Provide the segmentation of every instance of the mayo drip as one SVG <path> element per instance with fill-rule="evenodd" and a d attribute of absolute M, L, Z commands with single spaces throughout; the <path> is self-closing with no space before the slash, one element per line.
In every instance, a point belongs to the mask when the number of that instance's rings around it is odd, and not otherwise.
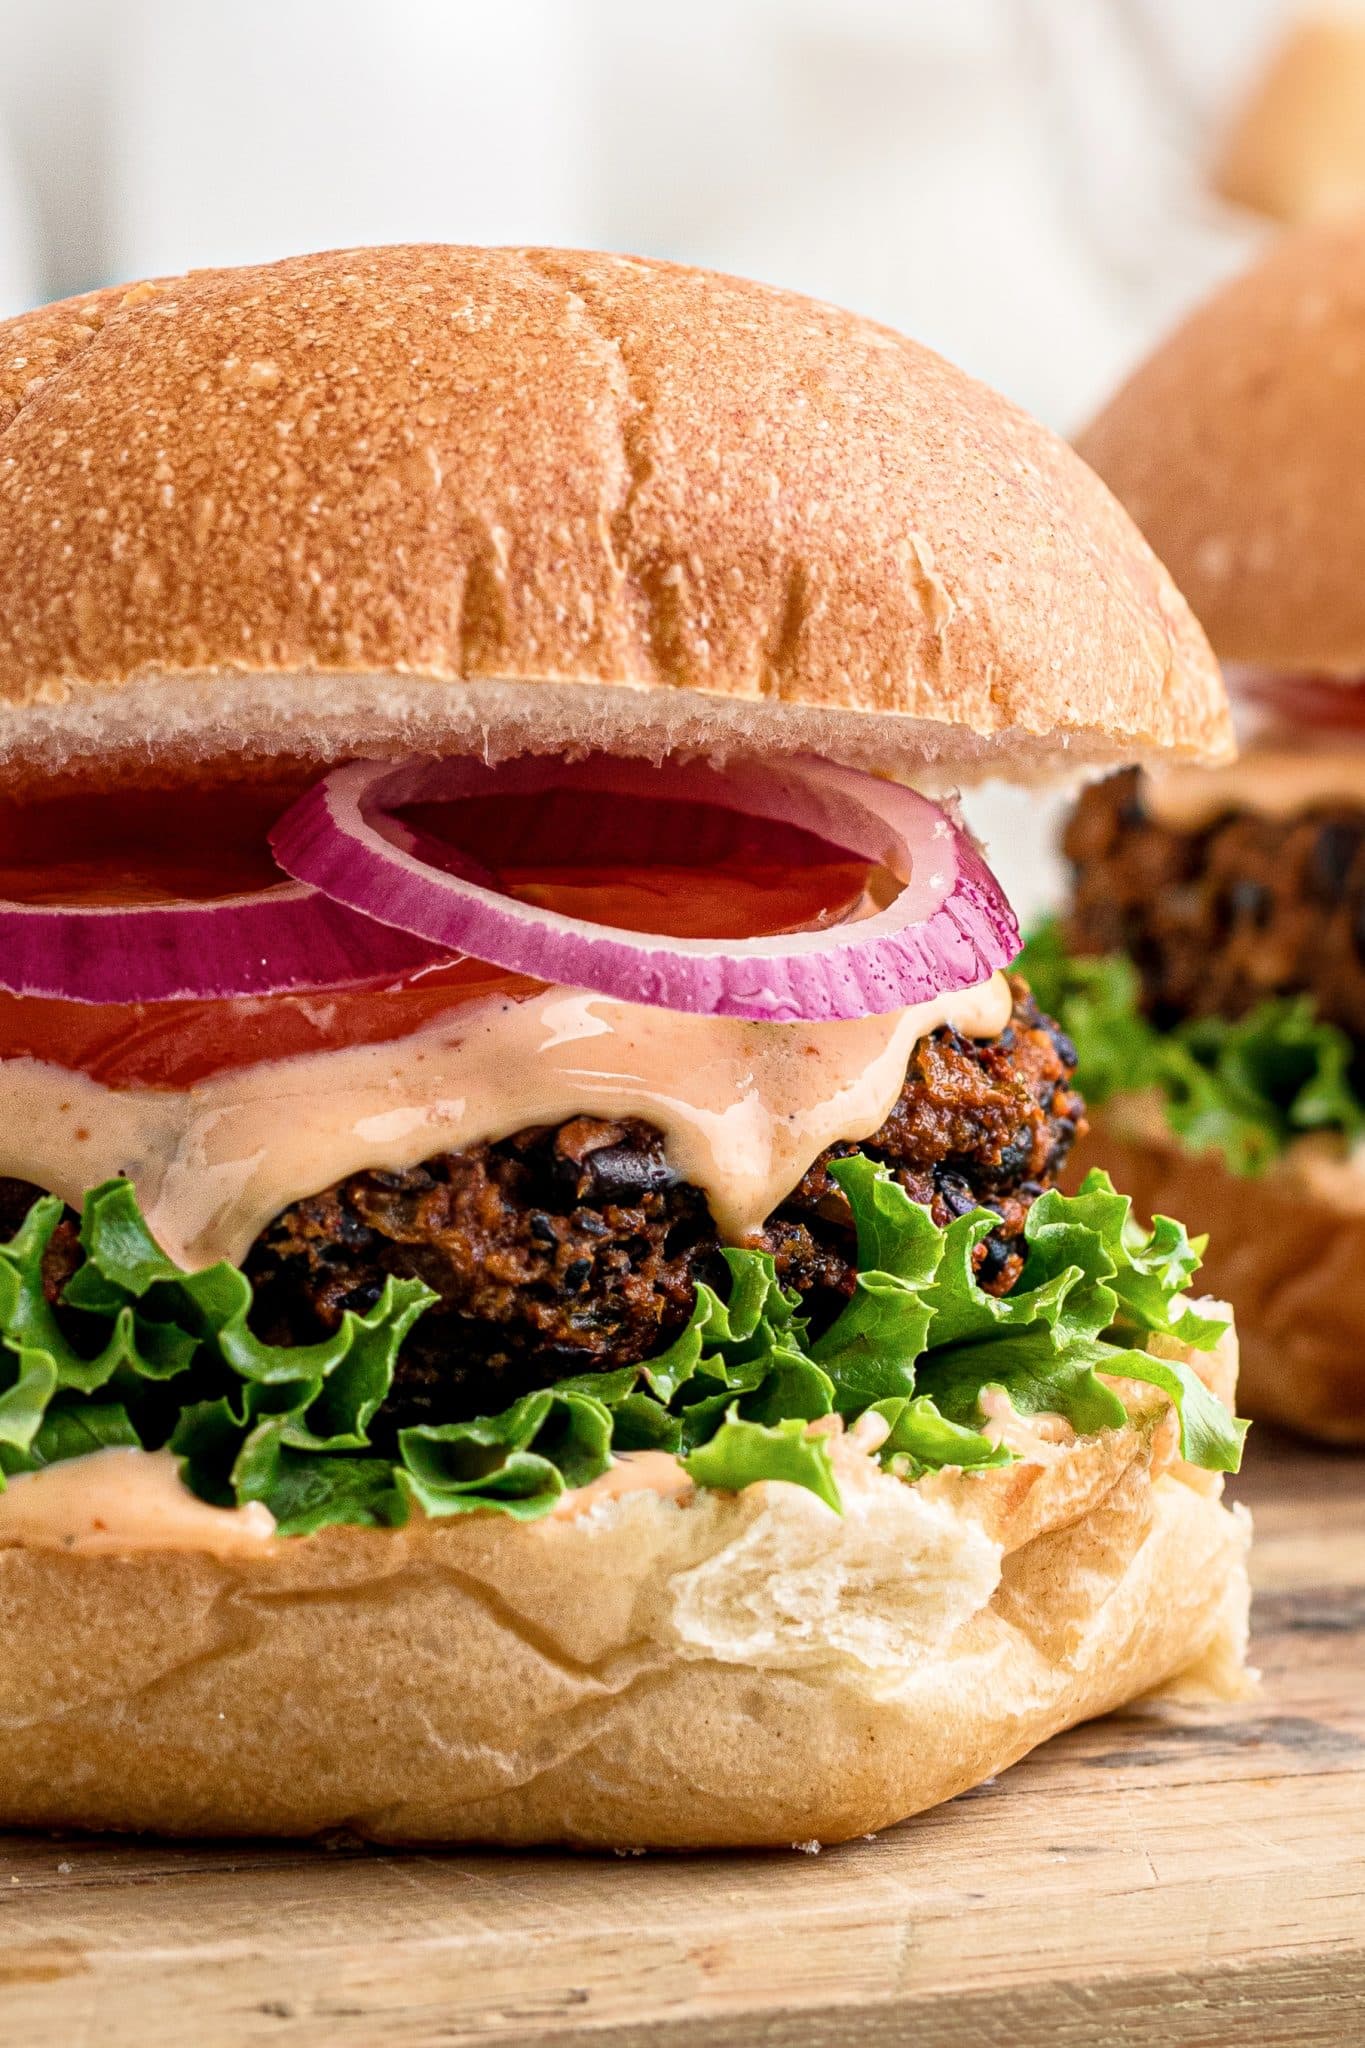
<path fill-rule="evenodd" d="M 276 1521 L 260 1501 L 237 1508 L 218 1508 L 200 1500 L 182 1483 L 178 1459 L 170 1452 L 117 1447 L 105 1449 L 10 1478 L 0 1498 L 0 1547 L 10 1544 L 101 1554 L 156 1550 L 199 1551 L 221 1556 L 259 1553 L 273 1538 Z"/>
<path fill-rule="evenodd" d="M 552 1517 L 561 1520 L 573 1520 L 590 1512 L 602 1502 L 618 1500 L 631 1493 L 649 1491 L 666 1500 L 681 1500 L 691 1496 L 695 1488 L 680 1460 L 672 1454 L 658 1451 L 621 1454 L 594 1480 L 565 1492 L 551 1511 Z"/>
<path fill-rule="evenodd" d="M 1200 831 L 1232 811 L 1246 811 L 1281 822 L 1332 804 L 1365 809 L 1365 746 L 1343 745 L 1338 737 L 1331 745 L 1313 745 L 1309 740 L 1292 748 L 1264 743 L 1251 745 L 1232 765 L 1216 769 L 1181 766 L 1143 777 L 1143 800 L 1150 815 L 1158 822 L 1182 832 Z"/>
<path fill-rule="evenodd" d="M 168 1254 L 189 1268 L 242 1259 L 265 1224 L 290 1204 L 362 1169 L 412 1167 L 430 1156 L 582 1115 L 643 1118 L 661 1130 L 673 1171 L 703 1189 L 722 1237 L 737 1244 L 752 1236 L 828 1144 L 869 1137 L 898 1099 L 914 1044 L 943 1023 L 979 1039 L 999 1036 L 1012 1012 L 1008 984 L 999 972 L 978 986 L 882 1016 L 806 1025 L 688 1015 L 556 987 L 521 1002 L 500 996 L 472 1002 L 400 1039 L 283 1059 L 217 1073 L 183 1090 L 112 1089 L 77 1071 L 27 1056 L 0 1061 L 0 1173 L 36 1182 L 78 1207 L 86 1189 L 115 1174 L 132 1179 L 149 1226 Z"/>

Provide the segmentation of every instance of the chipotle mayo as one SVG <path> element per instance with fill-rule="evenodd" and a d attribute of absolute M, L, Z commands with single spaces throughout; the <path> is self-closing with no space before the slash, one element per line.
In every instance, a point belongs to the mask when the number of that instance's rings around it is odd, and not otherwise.
<path fill-rule="evenodd" d="M 130 1177 L 152 1232 L 169 1255 L 191 1268 L 243 1257 L 262 1228 L 288 1205 L 362 1169 L 412 1167 L 431 1155 L 582 1115 L 643 1118 L 661 1129 L 672 1169 L 705 1192 L 721 1235 L 733 1243 L 751 1237 L 828 1144 L 867 1137 L 882 1124 L 899 1095 L 915 1042 L 946 1022 L 972 1037 L 998 1037 L 1012 1012 L 1008 983 L 1000 973 L 973 988 L 886 1015 L 815 1024 L 768 1023 L 677 1013 L 557 987 L 524 1002 L 498 997 L 472 1003 L 398 1040 L 271 1061 L 223 1072 L 182 1090 L 112 1089 L 80 1073 L 31 1057 L 0 1060 L 0 1173 L 33 1181 L 78 1206 L 86 1189 L 116 1174 Z"/>
<path fill-rule="evenodd" d="M 1246 811 L 1281 822 L 1333 804 L 1365 809 L 1365 746 L 1344 745 L 1339 738 L 1331 745 L 1313 745 L 1310 740 L 1294 748 L 1254 743 L 1231 765 L 1216 769 L 1182 766 L 1150 774 L 1143 779 L 1143 801 L 1153 819 L 1178 831 L 1200 831 L 1232 811 Z"/>
<path fill-rule="evenodd" d="M 155 1550 L 200 1551 L 222 1556 L 258 1554 L 274 1537 L 275 1519 L 262 1502 L 231 1509 L 211 1506 L 193 1494 L 180 1478 L 179 1459 L 170 1452 L 117 1447 L 105 1449 L 10 1478 L 0 1496 L 0 1548 L 14 1544 L 100 1554 Z"/>

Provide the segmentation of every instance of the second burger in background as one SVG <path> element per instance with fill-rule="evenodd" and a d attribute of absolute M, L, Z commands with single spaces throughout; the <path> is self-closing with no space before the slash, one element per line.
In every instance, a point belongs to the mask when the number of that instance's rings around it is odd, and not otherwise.
<path fill-rule="evenodd" d="M 1243 730 L 1244 754 L 1230 769 L 1122 773 L 1085 791 L 1065 832 L 1075 891 L 1066 920 L 1034 937 L 1026 961 L 1037 994 L 1075 1036 L 1092 1120 L 1091 1148 L 1148 1213 L 1169 1210 L 1211 1234 L 1208 1283 L 1235 1303 L 1242 1343 L 1244 1400 L 1249 1412 L 1340 1442 L 1365 1441 L 1365 933 L 1365 601 L 1358 561 L 1365 528 L 1365 223 L 1294 234 L 1193 314 L 1137 373 L 1081 438 L 1080 450 L 1126 504 L 1192 604 L 1225 664 Z"/>

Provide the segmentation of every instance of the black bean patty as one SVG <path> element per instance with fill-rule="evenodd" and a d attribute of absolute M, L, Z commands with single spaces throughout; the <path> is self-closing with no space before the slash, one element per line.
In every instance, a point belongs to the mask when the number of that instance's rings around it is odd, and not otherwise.
<path fill-rule="evenodd" d="M 1085 953 L 1126 952 L 1139 970 L 1146 1013 L 1163 1029 L 1193 1015 L 1239 1016 L 1268 996 L 1309 993 L 1319 1015 L 1345 1029 L 1365 1051 L 1365 812 L 1339 803 L 1284 821 L 1233 810 L 1200 831 L 1179 831 L 1152 818 L 1144 808 L 1138 773 L 1129 770 L 1085 790 L 1067 826 L 1063 844 L 1073 868 L 1074 894 L 1067 934 L 1075 950 Z"/>
<path fill-rule="evenodd" d="M 406 1422 L 455 1419 L 502 1408 L 523 1392 L 565 1376 L 635 1363 L 657 1352 L 684 1327 L 693 1309 L 697 1279 L 726 1282 L 717 1237 L 703 1194 L 670 1171 L 660 1133 L 641 1120 L 582 1117 L 435 1157 L 408 1171 L 364 1171 L 289 1207 L 261 1233 L 244 1263 L 255 1290 L 254 1326 L 269 1342 L 312 1342 L 336 1328 L 344 1310 L 372 1307 L 389 1275 L 421 1277 L 439 1296 L 403 1346 L 392 1392 L 372 1430 L 380 1443 Z M 916 1046 L 899 1099 L 881 1129 L 859 1146 L 839 1144 L 822 1154 L 767 1223 L 761 1242 L 819 1330 L 854 1290 L 857 1251 L 848 1204 L 827 1169 L 830 1160 L 860 1150 L 881 1161 L 941 1225 L 980 1203 L 1001 1219 L 976 1253 L 978 1277 L 994 1293 L 1007 1291 L 1022 1269 L 1022 1229 L 1031 1203 L 1059 1172 L 1084 1121 L 1084 1104 L 1071 1086 L 1075 1049 L 1013 976 L 1013 1018 L 998 1040 L 979 1042 L 943 1027 Z M 81 1257 L 75 1216 L 68 1212 L 50 1245 L 43 1278 L 53 1305 Z M 11 1236 L 40 1190 L 26 1181 L 0 1178 L 0 1236 Z"/>
<path fill-rule="evenodd" d="M 271 1342 L 309 1342 L 335 1327 L 345 1308 L 369 1308 L 389 1274 L 421 1277 L 440 1297 L 407 1339 L 383 1419 L 387 1425 L 484 1413 L 561 1376 L 637 1363 L 665 1346 L 688 1321 L 697 1278 L 724 1278 L 716 1234 L 702 1192 L 671 1174 L 660 1133 L 642 1120 L 579 1118 L 433 1158 L 406 1172 L 360 1172 L 282 1212 L 259 1237 L 245 1264 L 256 1291 L 255 1327 Z M 1016 980 L 1013 1020 L 999 1039 L 980 1043 L 943 1028 L 916 1047 L 900 1099 L 880 1131 L 858 1148 L 881 1160 L 941 1224 L 981 1202 L 1002 1219 L 976 1255 L 982 1284 L 1003 1293 L 1022 1267 L 1022 1229 L 1029 1205 L 1059 1171 L 1085 1114 L 1071 1082 L 1075 1051 Z M 856 1148 L 840 1144 L 821 1156 L 767 1224 L 762 1242 L 819 1327 L 851 1293 L 857 1272 L 851 1216 L 826 1164 Z"/>

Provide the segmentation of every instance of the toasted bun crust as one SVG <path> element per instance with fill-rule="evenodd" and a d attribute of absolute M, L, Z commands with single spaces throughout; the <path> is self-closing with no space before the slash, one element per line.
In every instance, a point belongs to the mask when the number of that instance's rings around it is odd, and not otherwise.
<path fill-rule="evenodd" d="M 1356 676 L 1365 671 L 1365 590 L 1357 569 L 1365 537 L 1365 219 L 1288 233 L 1254 267 L 1214 294 L 1149 358 L 1078 440 L 1079 450 L 1123 501 L 1186 594 L 1222 660 Z"/>
<path fill-rule="evenodd" d="M 1171 1466 L 1161 1403 L 1137 1425 L 1083 1443 L 1052 1461 L 906 1487 L 867 1462 L 840 1519 L 808 1493 L 779 1483 L 677 1503 L 637 1491 L 572 1520 L 519 1525 L 487 1515 L 395 1532 L 332 1529 L 246 1562 L 183 1554 L 103 1557 L 14 1548 L 0 1551 L 0 1824 L 288 1835 L 343 1829 L 372 1840 L 679 1848 L 835 1841 L 882 1827 L 980 1782 L 1059 1729 L 1190 1671 L 1209 1690 L 1236 1690 L 1246 1634 L 1245 1517 L 1222 1508 L 1209 1476 Z"/>
<path fill-rule="evenodd" d="M 1200 1281 L 1235 1305 L 1241 1357 L 1239 1404 L 1244 1413 L 1341 1446 L 1365 1443 L 1365 1175 L 1332 1161 L 1309 1140 L 1252 1182 L 1228 1173 L 1217 1153 L 1194 1154 L 1179 1144 L 1147 1102 L 1117 1099 L 1089 1113 L 1090 1133 L 1067 1172 L 1082 1175 L 1089 1164 L 1103 1164 L 1147 1219 L 1155 1212 L 1177 1216 L 1193 1231 L 1210 1233 Z"/>
<path fill-rule="evenodd" d="M 1222 685 L 1201 633 L 1168 578 L 1117 506 L 1065 446 L 1013 407 L 910 340 L 829 306 L 723 276 L 656 262 L 560 251 L 427 246 L 349 251 L 104 291 L 29 314 L 0 327 L 0 777 L 192 772 L 206 759 L 292 754 L 311 759 L 411 748 L 800 748 L 892 770 L 927 761 L 1025 773 L 1065 752 L 1078 763 L 1172 753 L 1220 758 L 1230 747 Z"/>

